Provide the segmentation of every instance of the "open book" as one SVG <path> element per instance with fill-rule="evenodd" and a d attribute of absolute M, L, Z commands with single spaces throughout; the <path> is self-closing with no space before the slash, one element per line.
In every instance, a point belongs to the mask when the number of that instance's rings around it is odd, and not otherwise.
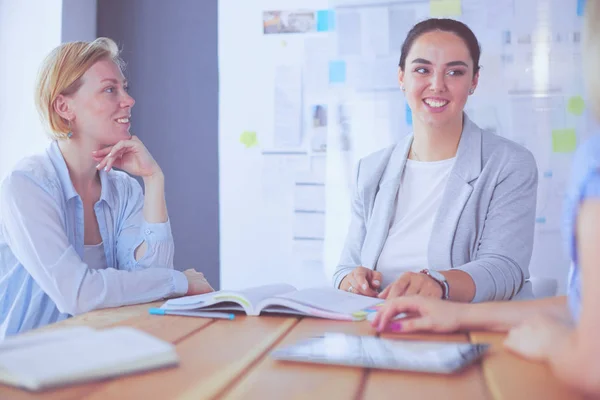
<path fill-rule="evenodd" d="M 174 314 L 194 316 L 194 312 L 204 314 L 208 311 L 242 311 L 249 315 L 258 315 L 262 313 L 278 313 L 317 317 L 329 319 L 344 320 L 362 320 L 366 318 L 367 314 L 365 310 L 383 302 L 381 299 L 368 297 L 350 293 L 332 288 L 313 288 L 297 290 L 292 285 L 282 284 L 275 284 L 234 291 L 223 290 L 202 295 L 188 296 L 169 300 L 160 308 L 168 312 L 172 310 Z"/>
<path fill-rule="evenodd" d="M 75 327 L 9 337 L 0 343 L 0 382 L 34 391 L 62 385 L 106 378 L 178 364 L 178 357 L 173 345 L 158 339 L 144 332 L 128 327 L 119 327 L 98 331 L 85 327 Z"/>

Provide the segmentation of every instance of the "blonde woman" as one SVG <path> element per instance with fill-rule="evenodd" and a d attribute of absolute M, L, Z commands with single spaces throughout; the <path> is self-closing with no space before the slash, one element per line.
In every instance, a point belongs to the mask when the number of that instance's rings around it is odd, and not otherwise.
<path fill-rule="evenodd" d="M 94 309 L 146 302 L 173 296 L 204 293 L 213 290 L 202 274 L 192 270 L 180 272 L 173 269 L 174 247 L 164 195 L 164 176 L 159 166 L 140 140 L 130 134 L 130 119 L 135 101 L 129 94 L 116 44 L 106 37 L 94 41 L 66 43 L 53 50 L 45 60 L 39 74 L 36 91 L 37 108 L 53 140 L 45 153 L 23 159 L 3 181 L 0 192 L 0 338 L 61 320 Z M 124 172 L 143 178 L 145 195 L 139 183 Z"/>
<path fill-rule="evenodd" d="M 448 332 L 459 330 L 479 330 L 510 331 L 505 346 L 526 358 L 546 362 L 550 365 L 557 378 L 587 394 L 600 397 L 600 342 L 597 338 L 600 327 L 600 289 L 600 209 L 600 134 L 581 146 L 575 155 L 570 186 L 565 200 L 563 234 L 572 263 L 569 279 L 567 296 L 525 302 L 470 304 L 466 305 L 421 297 L 406 297 L 388 301 L 375 318 L 373 325 L 379 330 L 387 329 L 399 332 L 427 331 Z M 591 107 L 596 119 L 600 119 L 600 26 L 600 0 L 588 0 L 585 16 L 584 39 L 585 75 Z M 415 316 L 407 320 L 390 322 L 392 316 L 402 312 L 409 312 Z"/>

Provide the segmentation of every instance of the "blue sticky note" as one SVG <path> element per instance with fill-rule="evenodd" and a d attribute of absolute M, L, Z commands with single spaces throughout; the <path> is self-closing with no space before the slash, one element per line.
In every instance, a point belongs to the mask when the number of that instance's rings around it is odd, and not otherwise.
<path fill-rule="evenodd" d="M 412 112 L 407 102 L 406 104 L 405 112 L 406 118 L 406 123 L 408 126 L 412 126 L 413 121 L 412 120 Z"/>
<path fill-rule="evenodd" d="M 582 16 L 584 15 L 586 0 L 577 0 L 577 14 L 578 16 Z"/>
<path fill-rule="evenodd" d="M 335 22 L 335 15 L 333 10 L 317 10 L 317 32 L 328 32 L 334 30 Z"/>
<path fill-rule="evenodd" d="M 550 170 L 546 171 L 545 171 L 543 175 L 545 179 L 546 178 L 552 178 L 553 174 L 554 173 Z"/>
<path fill-rule="evenodd" d="M 344 83 L 346 80 L 346 62 L 341 60 L 335 61 L 329 61 L 329 83 Z"/>
<path fill-rule="evenodd" d="M 546 222 L 546 218 L 544 217 L 537 217 L 535 221 L 536 223 L 541 224 L 545 224 Z"/>

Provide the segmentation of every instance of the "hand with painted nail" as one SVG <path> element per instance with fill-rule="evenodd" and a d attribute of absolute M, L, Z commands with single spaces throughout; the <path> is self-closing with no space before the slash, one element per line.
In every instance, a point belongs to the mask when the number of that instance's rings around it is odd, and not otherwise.
<path fill-rule="evenodd" d="M 440 284 L 435 280 L 429 276 L 423 273 L 405 272 L 397 279 L 385 288 L 379 295 L 380 298 L 385 299 L 390 299 L 402 296 L 408 296 L 417 295 L 431 297 L 439 299 L 443 297 L 443 290 Z"/>
<path fill-rule="evenodd" d="M 158 164 L 141 141 L 137 136 L 131 136 L 131 138 L 126 140 L 121 140 L 114 145 L 93 152 L 92 157 L 99 163 L 96 168 L 108 171 L 114 167 L 118 168 L 132 175 L 145 178 L 162 173 Z"/>
<path fill-rule="evenodd" d="M 339 289 L 353 293 L 371 297 L 377 297 L 379 288 L 381 287 L 382 277 L 381 273 L 362 266 L 358 266 L 347 275 L 340 283 Z"/>
<path fill-rule="evenodd" d="M 378 332 L 389 331 L 406 333 L 413 332 L 432 332 L 445 333 L 457 331 L 460 327 L 460 320 L 461 314 L 465 309 L 465 305 L 444 300 L 419 296 L 407 296 L 387 300 L 377 313 L 371 324 Z M 406 317 L 399 320 L 393 320 L 399 313 L 407 313 Z"/>

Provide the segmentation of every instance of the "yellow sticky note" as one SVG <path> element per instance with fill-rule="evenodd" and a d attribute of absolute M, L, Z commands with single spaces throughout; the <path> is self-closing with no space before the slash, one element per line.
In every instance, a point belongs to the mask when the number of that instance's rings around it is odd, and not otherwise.
<path fill-rule="evenodd" d="M 570 153 L 576 151 L 577 141 L 576 133 L 575 129 L 571 128 L 572 129 L 558 129 L 552 130 L 552 146 L 553 152 L 562 153 Z"/>
<path fill-rule="evenodd" d="M 579 116 L 582 115 L 585 107 L 585 103 L 583 98 L 580 96 L 574 96 L 569 98 L 567 106 L 567 109 L 569 113 Z"/>
<path fill-rule="evenodd" d="M 247 147 L 245 148 L 250 148 L 259 144 L 258 143 L 256 132 L 250 131 L 244 131 L 240 136 L 240 143 L 241 143 Z"/>
<path fill-rule="evenodd" d="M 430 15 L 433 17 L 439 17 L 460 16 L 462 12 L 461 0 L 430 0 Z"/>

